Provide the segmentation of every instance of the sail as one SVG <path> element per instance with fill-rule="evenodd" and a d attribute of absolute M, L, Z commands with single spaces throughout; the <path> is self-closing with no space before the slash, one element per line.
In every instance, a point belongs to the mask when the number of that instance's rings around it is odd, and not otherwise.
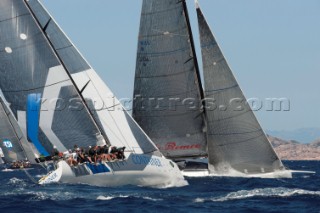
<path fill-rule="evenodd" d="M 76 144 L 82 147 L 95 144 L 105 144 L 101 137 L 101 133 L 92 120 L 89 113 L 85 110 L 81 110 L 85 107 L 77 90 L 69 76 L 65 68 L 53 50 L 48 39 L 30 7 L 32 3 L 38 1 L 10 0 L 0 0 L 0 88 L 7 102 L 10 103 L 10 108 L 14 116 L 20 124 L 29 119 L 28 114 L 39 121 L 38 130 L 32 138 L 37 138 L 47 152 L 50 153 L 54 144 L 61 151 L 72 148 Z M 34 100 L 35 102 L 40 101 L 40 107 L 31 110 L 37 110 L 38 118 L 36 118 L 36 113 L 28 113 L 27 105 L 28 97 L 39 93 L 42 99 Z"/>
<path fill-rule="evenodd" d="M 150 153 L 158 150 L 157 148 L 123 107 L 119 101 L 101 79 L 95 71 L 84 58 L 66 35 L 57 24 L 39 1 L 35 0 L 29 0 L 28 3 L 38 21 L 43 29 L 56 53 L 72 79 L 74 84 L 84 98 L 87 105 L 98 126 L 100 127 L 100 131 L 106 136 L 109 143 L 115 146 L 125 146 L 127 151 L 138 153 Z M 64 121 L 62 117 L 62 124 Z"/>
<path fill-rule="evenodd" d="M 226 167 L 230 166 L 234 169 L 244 173 L 257 173 L 272 172 L 282 168 L 282 164 L 272 147 L 250 107 L 247 103 L 244 95 L 217 43 L 198 4 L 197 11 L 200 34 L 203 64 L 205 84 L 205 95 L 207 100 L 213 103 L 218 107 L 206 110 L 208 129 L 208 143 L 209 167 L 211 171 L 223 171 Z"/>
<path fill-rule="evenodd" d="M 193 39 L 187 10 L 185 1 L 169 0 L 144 0 L 142 8 L 138 45 L 135 77 L 133 111 L 133 117 L 156 144 L 162 153 L 166 156 L 172 158 L 177 158 L 206 156 L 206 138 L 204 133 L 205 127 L 202 106 L 202 88 L 200 80 L 198 66 L 193 44 Z"/>
<path fill-rule="evenodd" d="M 2 99 L 2 97 L 0 97 L 0 148 L 3 155 L 4 162 L 6 163 L 10 163 L 18 161 L 22 161 L 27 160 L 27 156 L 22 146 L 22 143 L 27 143 L 26 139 L 19 128 L 16 121 L 7 107 Z M 31 161 L 35 159 L 35 157 L 31 155 L 30 156 L 29 160 L 30 159 Z"/>

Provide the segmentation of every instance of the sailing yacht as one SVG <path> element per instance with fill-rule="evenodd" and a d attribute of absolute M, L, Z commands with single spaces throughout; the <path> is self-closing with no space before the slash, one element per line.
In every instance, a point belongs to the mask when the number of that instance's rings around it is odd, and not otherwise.
<path fill-rule="evenodd" d="M 291 172 L 285 169 L 283 165 L 266 136 L 245 98 L 205 18 L 197 1 L 196 6 L 201 45 L 204 80 L 204 88 L 201 81 L 200 73 L 186 1 L 168 0 L 143 0 L 138 46 L 134 90 L 133 117 L 155 143 L 163 154 L 167 157 L 181 163 L 181 169 L 186 176 L 204 176 L 208 175 L 276 178 L 281 177 L 291 177 Z M 205 165 L 203 158 L 207 158 Z M 194 159 L 201 161 L 196 163 Z"/>
<path fill-rule="evenodd" d="M 0 95 L 0 141 L 1 139 L 0 148 L 0 159 L 5 165 L 9 166 L 15 163 L 21 162 L 22 163 L 27 161 L 31 163 L 35 163 L 35 156 L 32 151 L 30 146 L 28 146 L 27 140 L 18 124 L 17 120 L 15 119 L 6 103 L 4 101 Z M 27 160 L 30 159 L 31 161 Z"/>
<path fill-rule="evenodd" d="M 4 100 L 10 104 L 10 110 L 28 141 L 19 141 L 23 144 L 31 143 L 35 155 L 49 157 L 55 146 L 61 153 L 73 148 L 75 144 L 85 148 L 96 145 L 110 145 L 118 147 L 126 147 L 125 160 L 113 162 L 105 162 L 95 165 L 87 163 L 74 167 L 62 160 L 57 163 L 56 169 L 40 179 L 39 184 L 43 184 L 59 182 L 66 183 L 80 183 L 101 186 L 137 185 L 146 186 L 176 186 L 185 185 L 186 183 L 177 165 L 163 156 L 158 149 L 127 112 L 123 108 L 118 100 L 80 53 L 38 0 L 0 0 L 0 90 Z M 17 153 L 21 152 L 20 148 Z"/>

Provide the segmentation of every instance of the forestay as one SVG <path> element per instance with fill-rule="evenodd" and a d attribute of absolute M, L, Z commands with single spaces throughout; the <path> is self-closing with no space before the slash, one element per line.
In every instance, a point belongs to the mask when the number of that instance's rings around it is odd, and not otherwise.
<path fill-rule="evenodd" d="M 136 66 L 134 91 L 133 116 L 138 123 L 155 143 L 164 155 L 171 158 L 180 158 L 206 156 L 206 138 L 204 133 L 205 127 L 201 98 L 202 89 L 197 64 L 197 60 L 193 46 L 193 40 L 185 1 L 177 0 L 144 0 L 142 8 Z"/>
<path fill-rule="evenodd" d="M 283 168 L 282 164 L 272 147 L 251 109 L 247 103 L 244 95 L 239 86 L 208 25 L 198 5 L 197 9 L 203 62 L 205 85 L 205 98 L 214 99 L 217 108 L 206 111 L 208 126 L 208 139 L 209 167 L 212 172 L 222 172 L 230 166 L 234 169 L 244 173 L 259 173 L 272 172 Z"/>

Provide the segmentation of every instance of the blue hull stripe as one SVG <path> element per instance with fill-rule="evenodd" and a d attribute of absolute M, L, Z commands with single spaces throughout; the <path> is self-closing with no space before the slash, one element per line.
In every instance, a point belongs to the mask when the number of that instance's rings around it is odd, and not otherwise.
<path fill-rule="evenodd" d="M 106 173 L 111 171 L 103 164 L 95 165 L 88 163 L 87 165 L 90 170 L 91 170 L 93 174 Z"/>

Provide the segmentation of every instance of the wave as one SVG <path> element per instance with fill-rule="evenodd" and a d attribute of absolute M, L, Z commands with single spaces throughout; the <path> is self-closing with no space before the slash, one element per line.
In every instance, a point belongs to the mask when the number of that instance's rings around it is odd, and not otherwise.
<path fill-rule="evenodd" d="M 126 196 L 121 195 L 117 196 L 106 196 L 108 197 L 103 196 L 99 196 L 98 195 L 97 200 L 110 200 L 118 198 L 127 198 L 130 196 Z"/>
<path fill-rule="evenodd" d="M 14 177 L 10 179 L 9 180 L 7 184 L 10 185 L 22 187 L 24 187 L 28 184 L 25 182 L 25 180 Z"/>
<path fill-rule="evenodd" d="M 0 171 L 5 172 L 14 172 L 16 170 L 11 169 L 7 169 L 7 168 Z"/>
<path fill-rule="evenodd" d="M 198 198 L 193 201 L 198 203 L 202 202 L 210 201 L 217 202 L 224 202 L 234 200 L 238 200 L 251 198 L 256 197 L 288 197 L 302 195 L 307 195 L 320 196 L 320 191 L 312 191 L 301 189 L 293 189 L 285 188 L 279 187 L 281 188 L 266 188 L 250 190 L 243 190 L 235 192 L 230 193 L 225 196 L 213 198 L 207 198 L 209 199 L 203 198 Z"/>
<path fill-rule="evenodd" d="M 164 199 L 153 198 L 145 196 L 144 197 L 136 196 L 128 196 L 120 195 L 118 196 L 98 196 L 96 200 L 102 200 L 106 201 L 115 199 L 120 198 L 131 198 L 142 199 L 152 201 L 161 201 Z"/>

